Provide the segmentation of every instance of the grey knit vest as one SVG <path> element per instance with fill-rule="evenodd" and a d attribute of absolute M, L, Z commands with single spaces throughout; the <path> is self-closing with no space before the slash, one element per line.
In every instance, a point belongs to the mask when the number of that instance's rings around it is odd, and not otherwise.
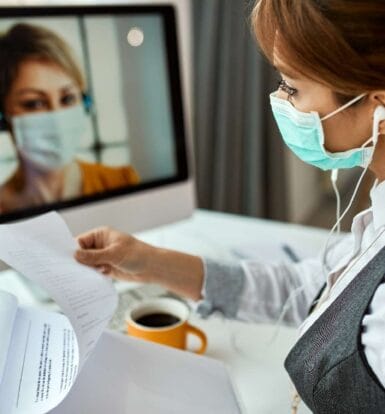
<path fill-rule="evenodd" d="M 313 324 L 298 341 L 290 352 L 285 361 L 285 366 L 300 396 L 313 413 L 320 414 L 380 414 L 385 413 L 385 390 L 370 367 L 366 359 L 361 342 L 362 322 L 376 289 L 383 280 L 385 275 L 385 248 L 383 248 L 349 284 L 339 296 Z M 384 348 L 385 346 L 385 331 L 384 333 Z"/>

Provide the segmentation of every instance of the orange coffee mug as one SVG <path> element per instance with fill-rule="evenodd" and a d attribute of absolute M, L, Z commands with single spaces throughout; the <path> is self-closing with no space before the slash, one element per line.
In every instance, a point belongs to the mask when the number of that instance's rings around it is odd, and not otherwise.
<path fill-rule="evenodd" d="M 194 353 L 203 354 L 207 347 L 207 337 L 201 330 L 189 324 L 188 321 L 190 314 L 190 310 L 186 304 L 178 300 L 170 298 L 155 298 L 153 299 L 144 300 L 130 308 L 126 313 L 127 333 L 131 336 L 184 350 L 187 349 L 187 338 L 189 334 L 197 335 L 201 342 L 201 347 Z"/>

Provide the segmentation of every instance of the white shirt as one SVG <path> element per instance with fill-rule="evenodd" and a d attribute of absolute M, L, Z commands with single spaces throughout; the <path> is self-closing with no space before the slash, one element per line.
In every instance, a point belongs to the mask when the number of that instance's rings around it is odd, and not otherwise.
<path fill-rule="evenodd" d="M 371 193 L 372 207 L 358 214 L 353 221 L 351 234 L 335 245 L 329 248 L 327 256 L 327 265 L 330 270 L 326 278 L 327 287 L 324 293 L 328 299 L 317 310 L 307 317 L 307 312 L 313 300 L 325 282 L 325 275 L 322 265 L 322 258 L 310 259 L 291 265 L 265 265 L 255 261 L 246 261 L 242 263 L 246 277 L 241 296 L 237 317 L 244 320 L 259 322 L 265 321 L 272 322 L 276 321 L 279 314 L 283 317 L 282 322 L 291 325 L 297 325 L 302 336 L 360 271 L 385 245 L 385 181 L 373 189 Z M 363 328 L 361 340 L 368 363 L 381 383 L 385 388 L 385 286 L 383 282 L 377 289 L 369 307 L 369 312 L 364 316 L 362 324 Z M 282 308 L 286 301 L 286 312 L 282 315 Z"/>

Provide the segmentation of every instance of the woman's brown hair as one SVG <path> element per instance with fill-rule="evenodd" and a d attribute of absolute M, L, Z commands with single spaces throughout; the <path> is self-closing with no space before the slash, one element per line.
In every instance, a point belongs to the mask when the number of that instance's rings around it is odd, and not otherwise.
<path fill-rule="evenodd" d="M 280 60 L 295 71 L 324 84 L 340 95 L 353 96 L 366 92 L 385 89 L 385 0 L 259 0 L 255 8 L 252 17 L 252 22 L 260 47 L 269 60 L 273 63 L 273 54 L 275 47 Z"/>
<path fill-rule="evenodd" d="M 80 89 L 84 92 L 86 88 L 86 84 L 84 76 L 78 63 L 70 47 L 62 38 L 52 31 L 42 27 L 23 23 L 20 23 L 13 26 L 6 32 L 0 35 L 0 111 L 4 110 L 4 102 L 15 79 L 16 79 L 20 65 L 27 60 L 33 59 L 55 63 L 65 71 L 77 84 Z"/>

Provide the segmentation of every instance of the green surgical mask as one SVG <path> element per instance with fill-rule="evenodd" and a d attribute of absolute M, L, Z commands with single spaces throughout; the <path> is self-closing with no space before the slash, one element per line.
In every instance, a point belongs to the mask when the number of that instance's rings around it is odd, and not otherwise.
<path fill-rule="evenodd" d="M 324 133 L 322 125 L 322 121 L 330 118 L 352 105 L 359 100 L 363 98 L 365 94 L 358 96 L 335 111 L 321 119 L 317 112 L 302 112 L 293 107 L 289 101 L 276 97 L 274 92 L 270 98 L 273 113 L 283 139 L 289 148 L 303 161 L 324 170 L 343 169 L 349 169 L 358 166 L 365 168 L 371 161 L 373 154 L 374 146 L 366 147 L 372 141 L 372 137 L 360 147 L 343 152 L 331 153 L 326 150 Z"/>

